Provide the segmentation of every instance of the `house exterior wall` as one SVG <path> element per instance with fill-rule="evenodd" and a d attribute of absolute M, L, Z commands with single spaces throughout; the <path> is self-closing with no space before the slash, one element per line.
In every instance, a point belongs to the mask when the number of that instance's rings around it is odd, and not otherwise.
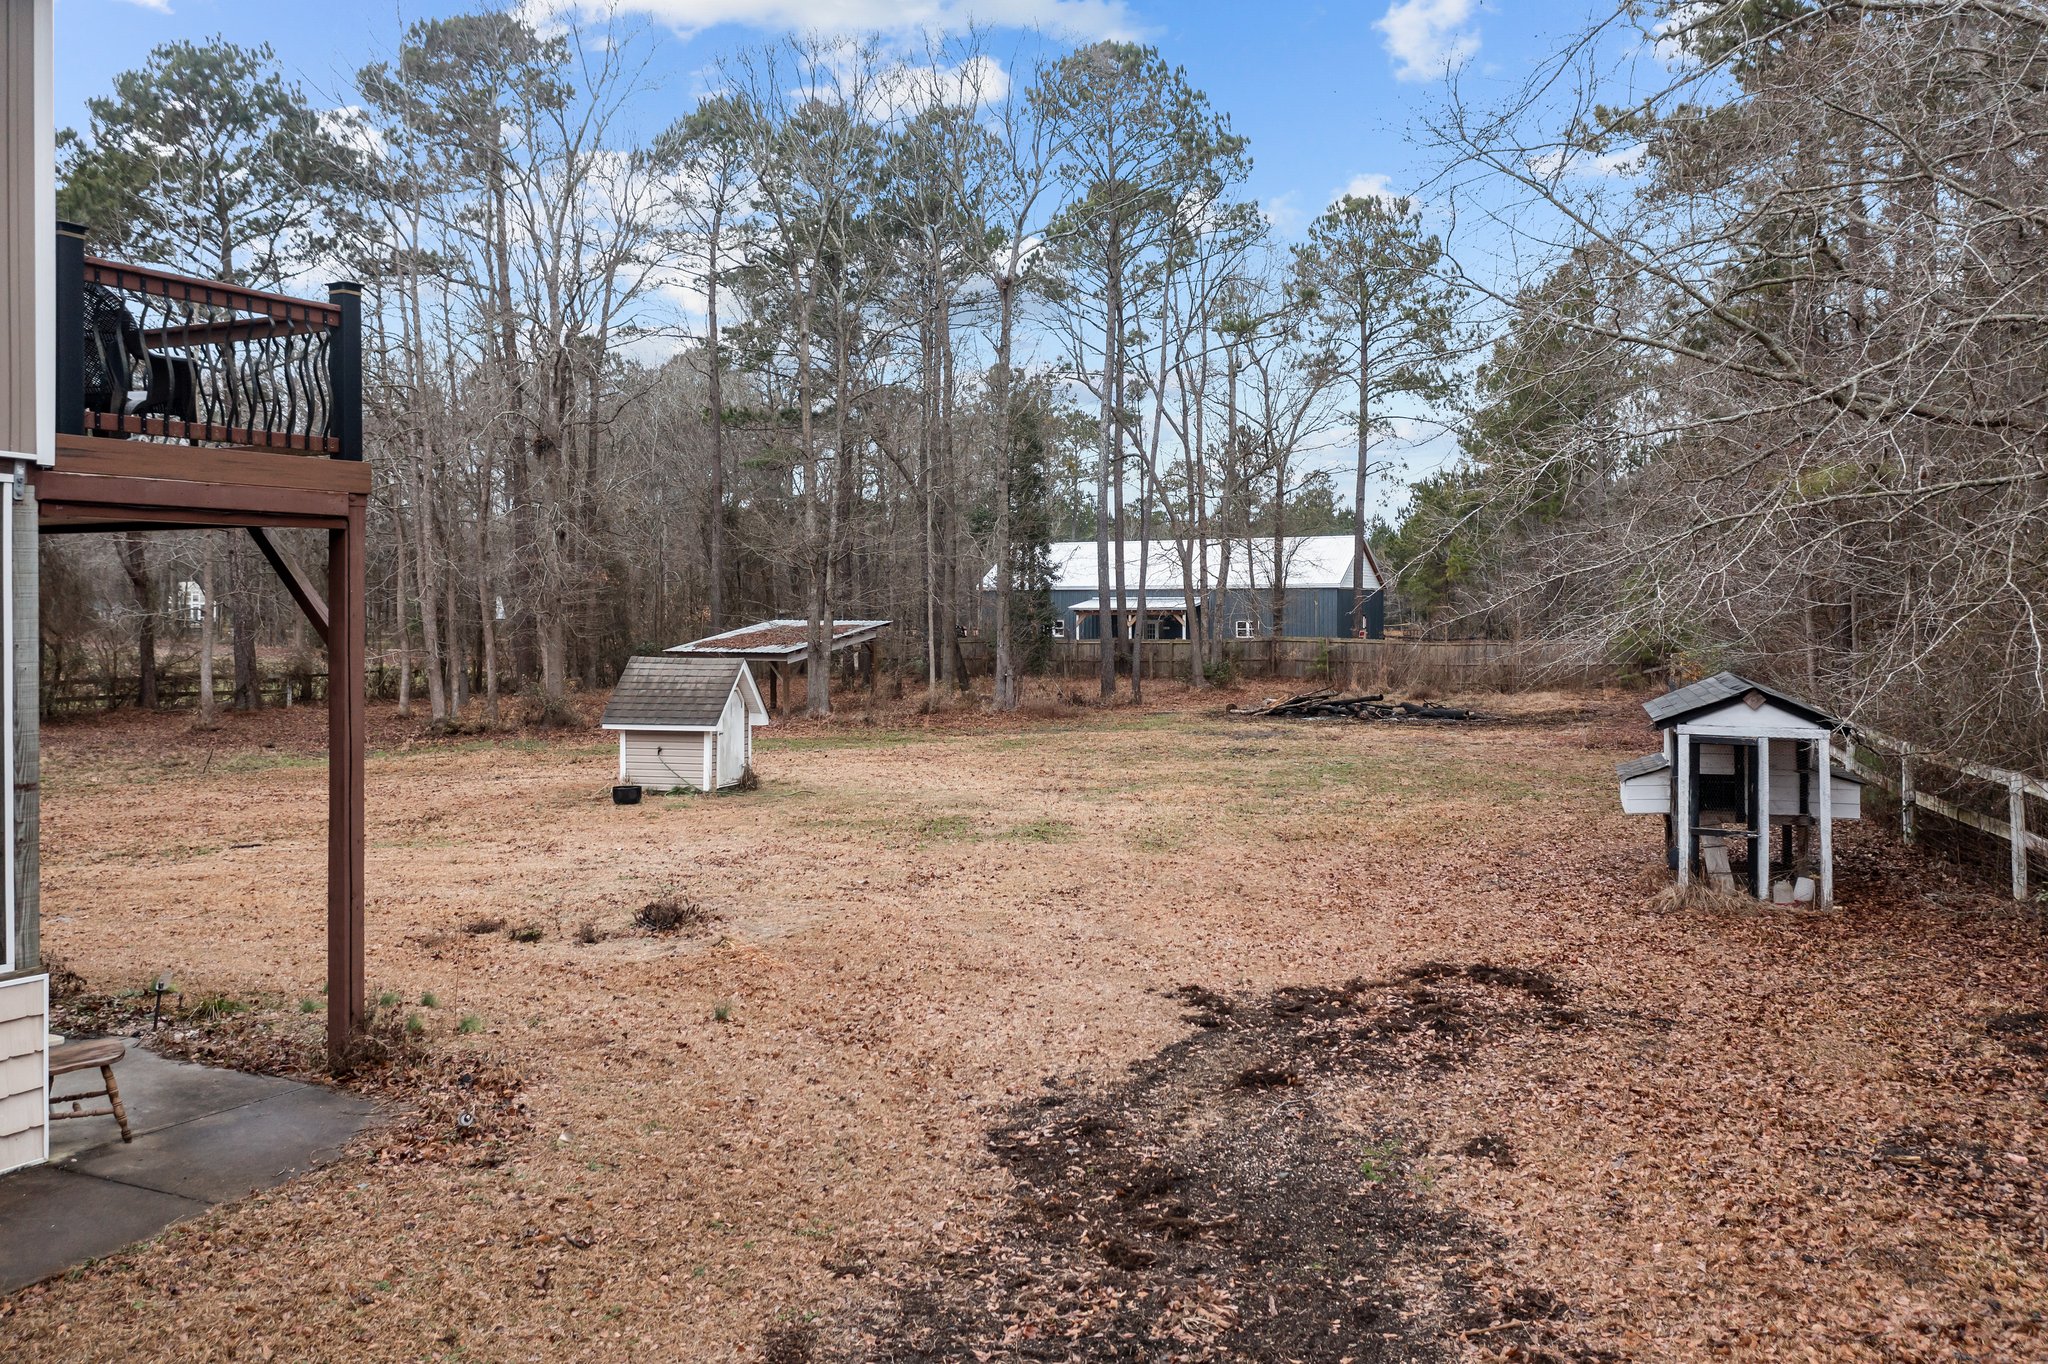
<path fill-rule="evenodd" d="M 705 733 L 701 731 L 687 732 L 639 730 L 621 730 L 619 734 L 623 749 L 624 781 L 654 790 L 665 791 L 679 786 L 707 790 L 707 774 L 705 770 Z"/>
<path fill-rule="evenodd" d="M 0 450 L 47 464 L 54 456 L 54 352 L 45 339 L 55 334 L 54 294 L 48 286 L 55 269 L 55 213 L 51 94 L 51 0 L 0 0 Z"/>
<path fill-rule="evenodd" d="M 32 976 L 0 982 L 0 1172 L 47 1160 L 47 976 Z"/>
<path fill-rule="evenodd" d="M 31 467 L 54 459 L 55 216 L 52 105 L 52 0 L 0 0 L 0 481 L 0 510 L 11 552 L 0 559 L 0 591 L 13 626 L 11 649 L 0 647 L 8 671 L 0 705 L 0 752 L 12 754 L 12 767 L 0 763 L 5 902 L 0 912 L 0 1171 L 47 1159 L 47 1088 L 48 979 L 40 972 L 38 828 L 38 598 L 36 501 L 23 480 Z"/>
<path fill-rule="evenodd" d="M 1351 589 L 1322 587 L 1289 589 L 1285 593 L 1285 635 L 1296 638 L 1350 638 Z M 1262 638 L 1272 633 L 1271 593 L 1261 589 L 1233 589 L 1219 596 L 1217 619 L 1211 626 L 1211 634 L 1226 639 L 1235 637 L 1238 620 L 1251 620 L 1255 634 Z M 1090 589 L 1056 589 L 1051 593 L 1053 605 L 1063 623 L 1066 638 L 1098 638 L 1096 620 L 1092 616 L 1084 624 L 1074 615 L 1073 607 L 1080 602 L 1099 598 L 1114 601 L 1114 590 L 1106 594 Z M 1365 595 L 1367 637 L 1383 638 L 1385 617 L 1384 592 L 1374 588 Z M 1175 588 L 1148 589 L 1148 599 L 1184 595 Z M 986 610 L 993 612 L 993 594 L 984 593 Z M 1127 588 L 1127 602 L 1135 607 L 1136 590 Z"/>

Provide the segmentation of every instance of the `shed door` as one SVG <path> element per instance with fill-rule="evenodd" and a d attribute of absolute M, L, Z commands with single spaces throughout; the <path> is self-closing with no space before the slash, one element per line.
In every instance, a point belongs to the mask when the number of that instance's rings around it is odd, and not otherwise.
<path fill-rule="evenodd" d="M 745 705 L 739 691 L 736 687 L 727 700 L 718 731 L 716 763 L 717 779 L 720 786 L 737 784 L 747 763 L 746 736 L 748 721 Z"/>

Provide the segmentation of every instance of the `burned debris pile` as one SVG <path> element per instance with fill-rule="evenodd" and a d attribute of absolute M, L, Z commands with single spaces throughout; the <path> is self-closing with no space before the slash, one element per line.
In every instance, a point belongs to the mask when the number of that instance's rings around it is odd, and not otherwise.
<path fill-rule="evenodd" d="M 1228 707 L 1231 714 L 1275 718 L 1343 718 L 1382 721 L 1426 720 L 1431 721 L 1472 721 L 1483 717 L 1468 709 L 1405 701 L 1390 701 L 1382 693 L 1346 694 L 1330 688 L 1293 695 L 1283 700 L 1269 699 L 1258 705 Z"/>

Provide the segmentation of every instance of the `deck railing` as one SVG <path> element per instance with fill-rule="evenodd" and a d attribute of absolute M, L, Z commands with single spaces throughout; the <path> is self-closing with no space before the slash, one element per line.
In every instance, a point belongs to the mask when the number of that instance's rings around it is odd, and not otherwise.
<path fill-rule="evenodd" d="M 57 260 L 58 331 L 56 357 L 59 434 L 252 448 L 361 459 L 360 289 L 352 283 L 330 285 L 328 301 L 320 302 L 86 256 L 82 228 L 59 224 Z"/>

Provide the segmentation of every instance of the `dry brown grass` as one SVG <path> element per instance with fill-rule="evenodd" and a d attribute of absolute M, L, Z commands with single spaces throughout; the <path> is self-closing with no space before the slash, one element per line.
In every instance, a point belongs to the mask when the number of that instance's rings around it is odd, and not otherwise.
<path fill-rule="evenodd" d="M 610 804 L 610 748 L 599 735 L 435 743 L 379 714 L 369 802 L 370 984 L 409 1000 L 434 992 L 425 1045 L 439 1054 L 493 1056 L 518 1073 L 534 1130 L 495 1163 L 378 1159 L 374 1140 L 342 1164 L 213 1214 L 102 1264 L 7 1301 L 0 1329 L 27 1358 L 755 1359 L 815 1330 L 820 1354 L 851 1343 L 921 1256 L 975 1245 L 1010 1212 L 1011 1180 L 988 1154 L 989 1133 L 1046 1081 L 1105 1085 L 1188 1033 L 1181 986 L 1238 997 L 1458 960 L 1540 970 L 1564 983 L 1581 1022 L 1521 1033 L 1449 1070 L 1406 1072 L 1318 1094 L 1359 1129 L 1409 1132 L 1419 1198 L 1476 1220 L 1502 1248 L 1474 1270 L 1483 1293 L 1554 1292 L 1570 1338 L 1643 1360 L 2019 1358 L 2040 1352 L 2043 1072 L 2031 1034 L 1990 1025 L 2039 1007 L 2039 927 L 1861 829 L 1844 832 L 1836 916 L 1656 913 L 1657 832 L 1617 814 L 1611 764 L 1648 743 L 1625 698 L 1488 697 L 1496 726 L 1386 726 L 1227 720 L 1215 709 L 1280 688 L 1187 695 L 1162 687 L 1147 712 L 1047 700 L 1028 718 L 893 703 L 763 733 L 758 792 Z M 45 941 L 103 993 L 132 988 L 169 967 L 190 990 L 278 1001 L 277 1027 L 314 1025 L 289 1008 L 321 980 L 324 812 L 315 715 L 190 734 L 170 720 L 54 727 L 46 744 Z M 697 935 L 635 932 L 635 911 L 679 886 L 717 922 Z M 543 929 L 539 942 L 462 931 L 482 918 Z M 1486 1358 L 1498 1336 L 1448 1338 L 1452 1357 Z"/>

